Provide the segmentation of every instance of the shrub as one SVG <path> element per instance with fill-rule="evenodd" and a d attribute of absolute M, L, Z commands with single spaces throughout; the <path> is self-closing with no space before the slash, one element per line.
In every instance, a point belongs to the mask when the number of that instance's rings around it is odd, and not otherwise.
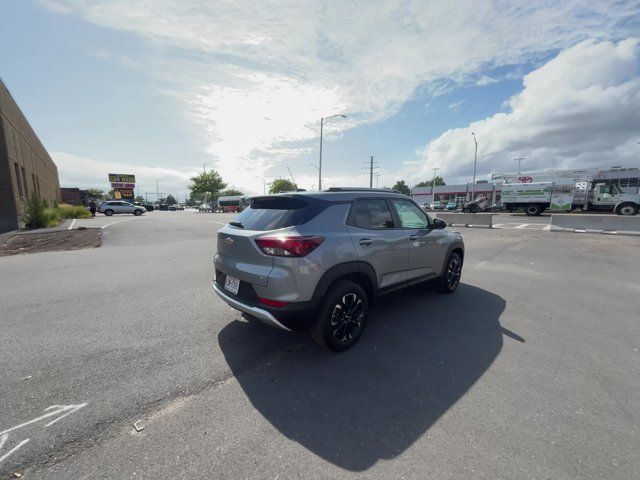
<path fill-rule="evenodd" d="M 60 217 L 66 219 L 70 219 L 87 218 L 90 216 L 90 212 L 83 206 L 76 206 L 65 204 L 59 204 L 56 209 Z"/>
<path fill-rule="evenodd" d="M 26 203 L 25 213 L 26 227 L 32 229 L 48 227 L 49 218 L 45 215 L 45 211 L 47 208 L 47 204 L 46 200 L 40 198 L 37 194 L 33 193 Z"/>
<path fill-rule="evenodd" d="M 60 215 L 58 209 L 54 208 L 46 208 L 43 215 L 46 223 L 45 227 L 54 227 L 59 225 L 60 221 Z"/>

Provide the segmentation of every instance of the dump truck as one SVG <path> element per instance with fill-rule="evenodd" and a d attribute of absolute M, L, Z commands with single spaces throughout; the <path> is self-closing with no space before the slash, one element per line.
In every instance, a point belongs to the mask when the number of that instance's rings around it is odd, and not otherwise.
<path fill-rule="evenodd" d="M 506 183 L 502 185 L 501 199 L 507 210 L 512 212 L 522 210 L 529 216 L 539 215 L 544 211 L 561 212 L 572 211 L 576 209 L 613 212 L 619 215 L 637 215 L 640 208 L 640 193 L 624 193 L 618 184 L 599 181 L 586 180 L 568 184 L 564 184 L 553 182 L 525 183 Z"/>

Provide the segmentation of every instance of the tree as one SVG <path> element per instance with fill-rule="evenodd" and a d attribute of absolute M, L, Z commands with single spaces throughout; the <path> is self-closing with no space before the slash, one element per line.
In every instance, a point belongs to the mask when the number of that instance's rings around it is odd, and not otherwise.
<path fill-rule="evenodd" d="M 393 190 L 397 190 L 404 194 L 408 196 L 410 196 L 410 192 L 411 193 L 409 188 L 404 180 L 400 180 L 396 182 L 396 183 L 392 188 Z"/>
<path fill-rule="evenodd" d="M 279 178 L 274 180 L 270 183 L 269 192 L 271 194 L 295 191 L 297 190 L 297 185 L 290 181 L 291 180 Z"/>
<path fill-rule="evenodd" d="M 138 203 L 141 203 L 145 202 L 145 198 L 141 196 L 136 196 L 138 197 L 135 197 L 134 201 Z"/>
<path fill-rule="evenodd" d="M 219 197 L 232 196 L 236 196 L 243 195 L 243 192 L 240 191 L 235 189 L 228 189 L 220 192 L 219 193 Z"/>
<path fill-rule="evenodd" d="M 437 176 L 432 180 L 420 182 L 414 186 L 417 187 L 431 187 L 432 183 L 435 182 L 435 186 L 442 186 L 446 185 L 446 184 L 441 176 Z"/>
<path fill-rule="evenodd" d="M 89 198 L 94 198 L 99 200 L 103 200 L 105 196 L 104 190 L 92 188 L 87 190 Z"/>
<path fill-rule="evenodd" d="M 166 204 L 170 205 L 174 205 L 178 203 L 174 196 L 170 194 L 166 197 Z"/>
<path fill-rule="evenodd" d="M 188 188 L 190 189 L 192 197 L 199 198 L 204 198 L 205 194 L 209 198 L 217 196 L 219 191 L 223 190 L 227 185 L 218 172 L 214 170 L 210 170 L 209 172 L 203 173 L 191 178 L 191 184 Z"/>

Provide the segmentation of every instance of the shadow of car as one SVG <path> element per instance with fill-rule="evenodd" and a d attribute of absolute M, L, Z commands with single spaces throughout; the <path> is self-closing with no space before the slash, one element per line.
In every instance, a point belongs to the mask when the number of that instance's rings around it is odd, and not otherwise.
<path fill-rule="evenodd" d="M 351 349 L 338 355 L 330 354 L 308 345 L 304 334 L 297 334 L 298 346 L 291 349 L 281 337 L 273 337 L 272 329 L 257 322 L 234 321 L 219 333 L 218 340 L 227 362 L 251 403 L 279 432 L 327 461 L 350 471 L 364 471 L 380 460 L 394 458 L 400 455 L 428 430 L 440 416 L 453 406 L 489 368 L 501 350 L 503 333 L 524 342 L 524 340 L 500 327 L 499 319 L 505 308 L 505 300 L 489 291 L 461 283 L 454 302 L 432 292 L 429 285 L 422 284 L 380 299 L 361 341 Z M 274 355 L 275 359 L 265 364 L 263 358 L 266 344 L 295 351 L 292 355 Z"/>

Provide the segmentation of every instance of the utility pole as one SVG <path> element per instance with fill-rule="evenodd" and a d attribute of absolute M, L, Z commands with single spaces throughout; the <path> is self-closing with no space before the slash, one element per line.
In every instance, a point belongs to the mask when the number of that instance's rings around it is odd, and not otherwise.
<path fill-rule="evenodd" d="M 439 168 L 438 167 L 431 169 L 433 170 L 432 187 L 431 193 L 432 197 L 432 202 L 435 202 L 434 192 L 435 182 L 436 172 Z"/>
<path fill-rule="evenodd" d="M 158 180 L 156 180 L 156 200 L 159 204 L 159 193 Z"/>
<path fill-rule="evenodd" d="M 370 159 L 370 188 L 373 188 L 373 156 L 371 156 Z"/>
<path fill-rule="evenodd" d="M 527 158 L 525 157 L 519 157 L 512 160 L 519 162 L 518 163 L 518 172 L 516 173 L 520 174 L 521 172 L 521 162 Z"/>
<path fill-rule="evenodd" d="M 472 187 L 471 200 L 475 199 L 474 198 L 475 192 L 476 174 L 477 156 L 478 143 L 476 139 L 475 134 L 476 133 L 472 132 L 473 139 L 475 144 L 474 164 L 473 175 L 473 180 Z"/>
<path fill-rule="evenodd" d="M 203 162 L 203 173 L 206 174 L 206 162 Z"/>

